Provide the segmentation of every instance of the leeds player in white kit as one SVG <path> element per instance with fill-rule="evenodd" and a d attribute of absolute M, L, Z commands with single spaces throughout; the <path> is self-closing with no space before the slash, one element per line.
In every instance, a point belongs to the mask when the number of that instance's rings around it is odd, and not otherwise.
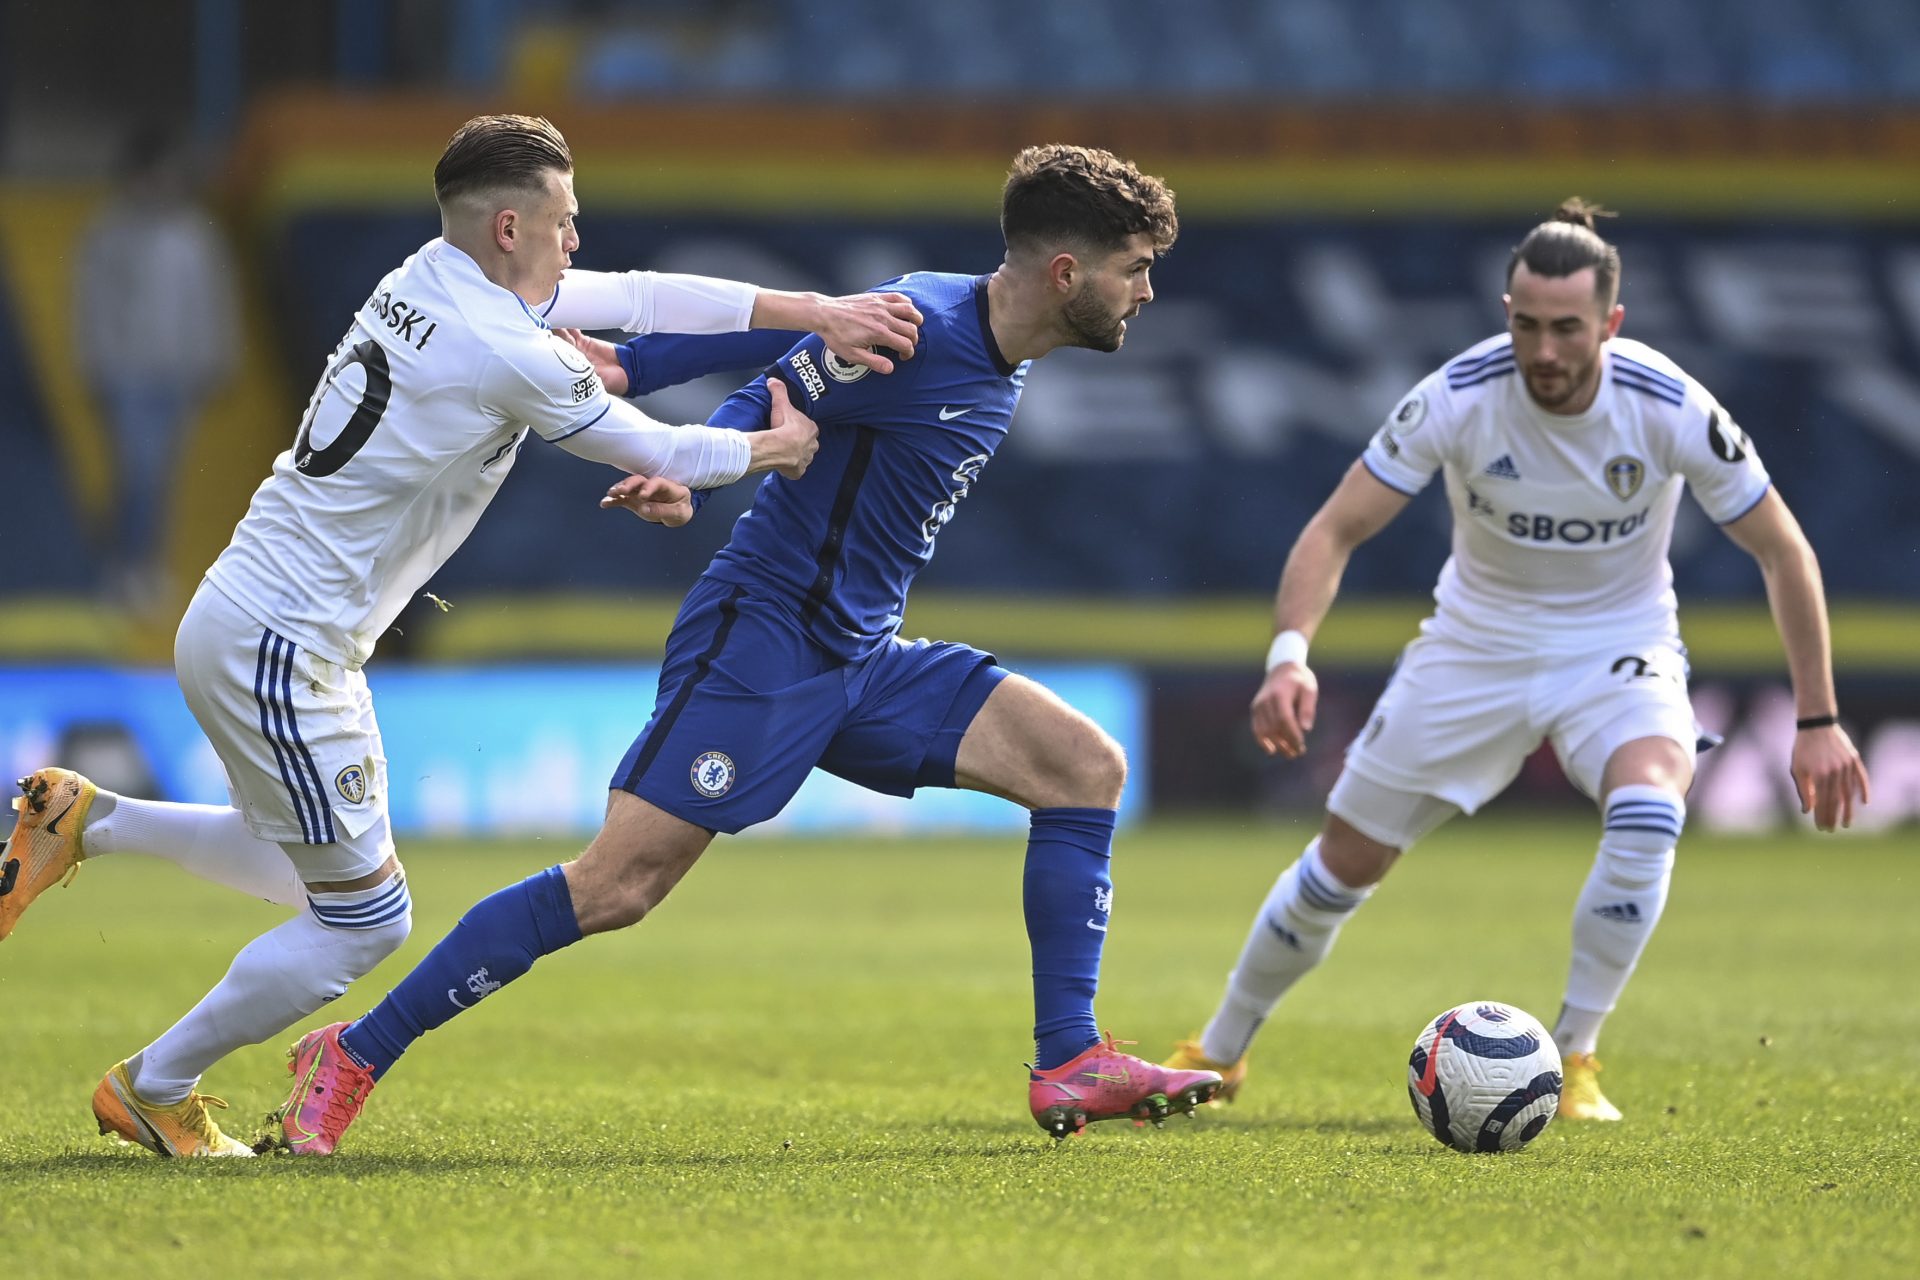
<path fill-rule="evenodd" d="M 761 433 L 660 424 L 607 393 L 588 361 L 554 326 L 702 333 L 759 327 L 820 330 L 843 357 L 891 370 L 872 346 L 911 354 L 919 314 L 900 294 L 827 299 L 696 277 L 564 272 L 577 245 L 571 157 L 559 132 L 544 120 L 495 115 L 472 120 L 453 136 L 434 174 L 444 231 L 378 284 L 330 360 L 297 431 L 188 607 L 176 640 L 176 669 L 188 704 L 228 772 L 233 808 L 171 804 L 115 797 L 68 770 L 44 769 L 21 781 L 20 819 L 0 867 L 0 939 L 42 889 L 73 873 L 79 860 L 125 850 L 165 856 L 205 877 L 301 912 L 248 945 L 205 999 L 156 1041 L 110 1071 L 93 1096 L 99 1127 L 164 1155 L 252 1155 L 211 1120 L 199 1077 L 234 1048 L 262 1041 L 311 1014 L 398 947 L 409 931 L 410 900 L 389 827 L 387 767 L 363 667 L 383 632 L 473 529 L 531 431 L 586 459 L 693 487 L 719 486 L 764 469 L 798 476 L 817 447 L 812 421 L 776 405 L 776 427 Z"/>
<path fill-rule="evenodd" d="M 1266 751 L 1298 758 L 1314 719 L 1318 685 L 1306 664 L 1307 643 L 1331 605 L 1350 552 L 1383 527 L 1440 471 L 1453 514 L 1453 545 L 1435 593 L 1436 604 L 1348 753 L 1320 834 L 1279 878 L 1258 915 L 1217 1012 L 1198 1039 L 1177 1045 L 1171 1065 L 1222 1070 L 1230 1098 L 1245 1080 L 1247 1047 L 1281 996 L 1325 956 L 1346 918 L 1367 898 L 1401 852 L 1457 813 L 1471 813 L 1505 789 L 1542 739 L 1551 743 L 1567 776 L 1600 805 L 1604 826 L 1594 867 L 1574 911 L 1571 972 L 1554 1037 L 1564 1057 L 1562 1115 L 1615 1121 L 1621 1114 L 1599 1091 L 1594 1046 L 1664 906 L 1697 746 L 1667 551 L 1683 483 L 1708 515 L 1759 562 L 1788 661 L 1800 723 L 1790 763 L 1800 796 L 1821 830 L 1851 823 L 1853 800 L 1867 798 L 1866 770 L 1836 718 L 1825 606 L 1816 558 L 1744 434 L 1707 391 L 1654 349 L 1619 337 L 1619 253 L 1593 230 L 1592 209 L 1573 200 L 1521 242 L 1509 264 L 1508 333 L 1479 344 L 1428 377 L 1402 401 L 1292 548 L 1279 586 L 1267 676 L 1252 705 L 1253 732 Z"/>

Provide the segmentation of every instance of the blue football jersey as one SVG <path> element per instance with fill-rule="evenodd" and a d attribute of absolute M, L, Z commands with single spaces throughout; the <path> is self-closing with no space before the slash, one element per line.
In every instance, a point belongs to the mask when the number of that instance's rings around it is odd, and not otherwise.
<path fill-rule="evenodd" d="M 874 287 L 909 296 L 924 316 L 915 355 L 886 376 L 837 358 L 815 334 L 805 337 L 767 370 L 786 384 L 792 402 L 820 425 L 820 451 L 799 481 L 769 474 L 706 575 L 756 589 L 788 603 L 822 647 L 846 660 L 861 656 L 898 630 L 911 581 L 932 556 L 937 536 L 1004 439 L 1023 386 L 1028 363 L 1010 364 L 1000 352 L 988 324 L 988 277 L 914 272 Z M 710 424 L 749 430 L 766 426 L 771 400 L 764 376 L 730 396 L 709 419 Z"/>

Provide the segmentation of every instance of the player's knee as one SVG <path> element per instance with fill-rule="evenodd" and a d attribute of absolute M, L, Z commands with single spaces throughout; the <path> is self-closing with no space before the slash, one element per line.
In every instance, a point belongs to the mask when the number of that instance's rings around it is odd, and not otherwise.
<path fill-rule="evenodd" d="M 412 919 L 410 892 L 404 876 L 397 874 L 357 901 L 348 904 L 311 899 L 314 916 L 329 935 L 328 954 L 342 985 L 364 976 L 397 950 L 410 935 Z M 340 895 L 325 895 L 332 900 Z"/>
<path fill-rule="evenodd" d="M 584 936 L 630 927 L 643 921 L 663 900 L 677 880 L 662 864 L 634 853 L 621 857 L 609 856 L 604 848 L 594 849 L 567 867 L 566 872 L 579 928 Z"/>
<path fill-rule="evenodd" d="M 596 893 L 588 909 L 588 919 L 581 922 L 582 933 L 605 931 L 633 926 L 641 922 L 658 904 L 662 897 L 648 881 L 618 883 L 606 886 Z"/>
<path fill-rule="evenodd" d="M 1064 774 L 1062 781 L 1071 794 L 1067 803 L 1078 807 L 1117 808 L 1127 780 L 1127 763 L 1124 751 L 1115 739 L 1090 723 L 1068 760 L 1062 762 Z"/>
<path fill-rule="evenodd" d="M 1381 881 L 1399 855 L 1401 850 L 1367 836 L 1337 815 L 1329 813 L 1319 838 L 1320 861 L 1344 887 L 1351 889 L 1367 888 Z"/>
<path fill-rule="evenodd" d="M 411 930 L 411 906 L 400 914 L 377 923 L 358 926 L 325 925 L 333 943 L 330 954 L 342 986 L 346 985 L 370 972 L 391 955 L 407 940 Z"/>

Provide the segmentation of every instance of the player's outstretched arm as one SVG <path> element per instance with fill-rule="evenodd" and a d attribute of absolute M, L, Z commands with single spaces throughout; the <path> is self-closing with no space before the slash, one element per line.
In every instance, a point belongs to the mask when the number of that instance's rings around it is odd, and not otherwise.
<path fill-rule="evenodd" d="M 836 356 L 885 374 L 895 366 L 884 350 L 911 358 L 923 317 L 909 298 L 899 293 L 862 293 L 843 297 L 765 289 L 743 283 L 698 276 L 634 271 L 614 273 L 568 270 L 551 300 L 536 310 L 552 328 L 594 330 L 619 329 L 630 333 L 721 334 L 746 330 L 787 330 L 817 333 Z"/>
<path fill-rule="evenodd" d="M 635 476 L 662 477 L 692 488 L 716 488 L 732 483 L 753 468 L 755 449 L 747 434 L 729 429 L 704 426 L 676 426 L 656 421 L 627 402 L 604 396 L 605 411 L 587 425 L 553 440 L 562 448 L 579 457 L 609 465 Z"/>
<path fill-rule="evenodd" d="M 1851 825 L 1855 802 L 1868 803 L 1869 782 L 1864 763 L 1845 731 L 1837 723 L 1838 710 L 1831 669 L 1829 624 L 1818 560 L 1796 520 L 1776 490 L 1769 490 L 1750 512 L 1722 527 L 1736 544 L 1753 556 L 1761 569 L 1773 617 L 1786 653 L 1798 720 L 1808 726 L 1797 730 L 1791 756 L 1791 772 L 1805 813 L 1812 812 L 1816 827 L 1824 832 Z"/>
<path fill-rule="evenodd" d="M 746 433 L 749 450 L 747 473 L 777 471 L 791 480 L 801 477 L 818 449 L 818 428 L 812 419 L 792 406 L 784 384 L 775 378 L 767 383 L 770 406 L 767 428 Z M 696 508 L 686 487 L 647 474 L 633 474 L 613 484 L 600 501 L 601 508 L 624 507 L 651 522 L 677 527 L 691 519 Z"/>
<path fill-rule="evenodd" d="M 561 329 L 555 334 L 585 354 L 610 394 L 621 396 L 642 396 L 715 373 L 739 373 L 749 376 L 765 368 L 807 335 L 799 331 L 761 330 L 711 335 L 656 334 L 639 335 L 620 345 L 596 339 L 575 329 Z"/>
<path fill-rule="evenodd" d="M 1331 606 L 1352 551 L 1381 530 L 1409 501 L 1408 496 L 1383 483 L 1358 461 L 1297 538 L 1284 567 L 1274 606 L 1275 641 L 1269 653 L 1267 674 L 1251 705 L 1253 733 L 1263 750 L 1292 759 L 1304 754 L 1317 709 L 1317 680 L 1306 664 L 1307 646 Z"/>
<path fill-rule="evenodd" d="M 797 479 L 802 476 L 818 449 L 818 428 L 814 420 L 791 404 L 785 382 L 771 377 L 766 383 L 771 400 L 769 426 L 766 430 L 747 433 L 752 455 L 747 472 L 778 471 L 784 478 Z"/>
<path fill-rule="evenodd" d="M 707 277 L 642 271 L 604 272 L 568 269 L 550 300 L 533 310 L 552 327 L 597 330 L 617 329 L 630 333 L 720 334 L 748 330 L 758 288 L 750 284 Z"/>
<path fill-rule="evenodd" d="M 758 293 L 752 313 L 753 329 L 804 330 L 819 335 L 829 350 L 844 360 L 869 367 L 880 373 L 891 373 L 895 366 L 885 351 L 909 360 L 913 354 L 923 316 L 908 296 L 898 293 L 865 293 L 841 297 L 763 290 Z"/>

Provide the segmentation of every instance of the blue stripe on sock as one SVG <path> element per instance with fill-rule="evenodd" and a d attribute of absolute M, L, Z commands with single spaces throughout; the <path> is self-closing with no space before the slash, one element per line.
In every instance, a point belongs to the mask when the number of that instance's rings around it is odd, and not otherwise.
<path fill-rule="evenodd" d="M 1330 898 L 1319 892 L 1310 885 L 1305 877 L 1301 876 L 1296 879 L 1296 890 L 1300 898 L 1306 905 L 1322 911 L 1337 912 L 1344 910 L 1344 904 L 1338 900 Z"/>
<path fill-rule="evenodd" d="M 1623 801 L 1610 806 L 1605 813 L 1605 824 L 1611 826 L 1619 820 L 1653 821 L 1678 825 L 1683 823 L 1683 812 L 1677 804 L 1648 801 Z"/>
<path fill-rule="evenodd" d="M 398 918 L 410 910 L 410 897 L 403 878 L 378 897 L 363 903 L 342 905 L 322 904 L 309 895 L 309 906 L 315 917 L 323 923 L 336 928 L 357 929 L 373 928 Z"/>
<path fill-rule="evenodd" d="M 1313 905 L 1323 910 L 1349 912 L 1358 905 L 1361 897 L 1348 891 L 1334 889 L 1325 879 L 1315 874 L 1303 861 L 1297 864 L 1298 883 L 1301 896 Z"/>
<path fill-rule="evenodd" d="M 1606 809 L 1607 820 L 1620 816 L 1653 817 L 1664 817 L 1679 821 L 1682 813 L 1679 805 L 1670 802 L 1648 801 L 1629 801 L 1616 802 Z"/>
<path fill-rule="evenodd" d="M 334 919 L 315 911 L 316 918 L 327 927 L 349 930 L 362 930 L 376 928 L 405 916 L 411 909 L 411 898 L 404 898 L 396 903 L 390 904 L 380 915 L 349 920 Z"/>
<path fill-rule="evenodd" d="M 319 903 L 310 897 L 316 911 L 331 915 L 348 916 L 370 913 L 383 908 L 393 899 L 407 894 L 405 878 L 398 877 L 381 887 L 376 896 L 353 903 Z"/>

